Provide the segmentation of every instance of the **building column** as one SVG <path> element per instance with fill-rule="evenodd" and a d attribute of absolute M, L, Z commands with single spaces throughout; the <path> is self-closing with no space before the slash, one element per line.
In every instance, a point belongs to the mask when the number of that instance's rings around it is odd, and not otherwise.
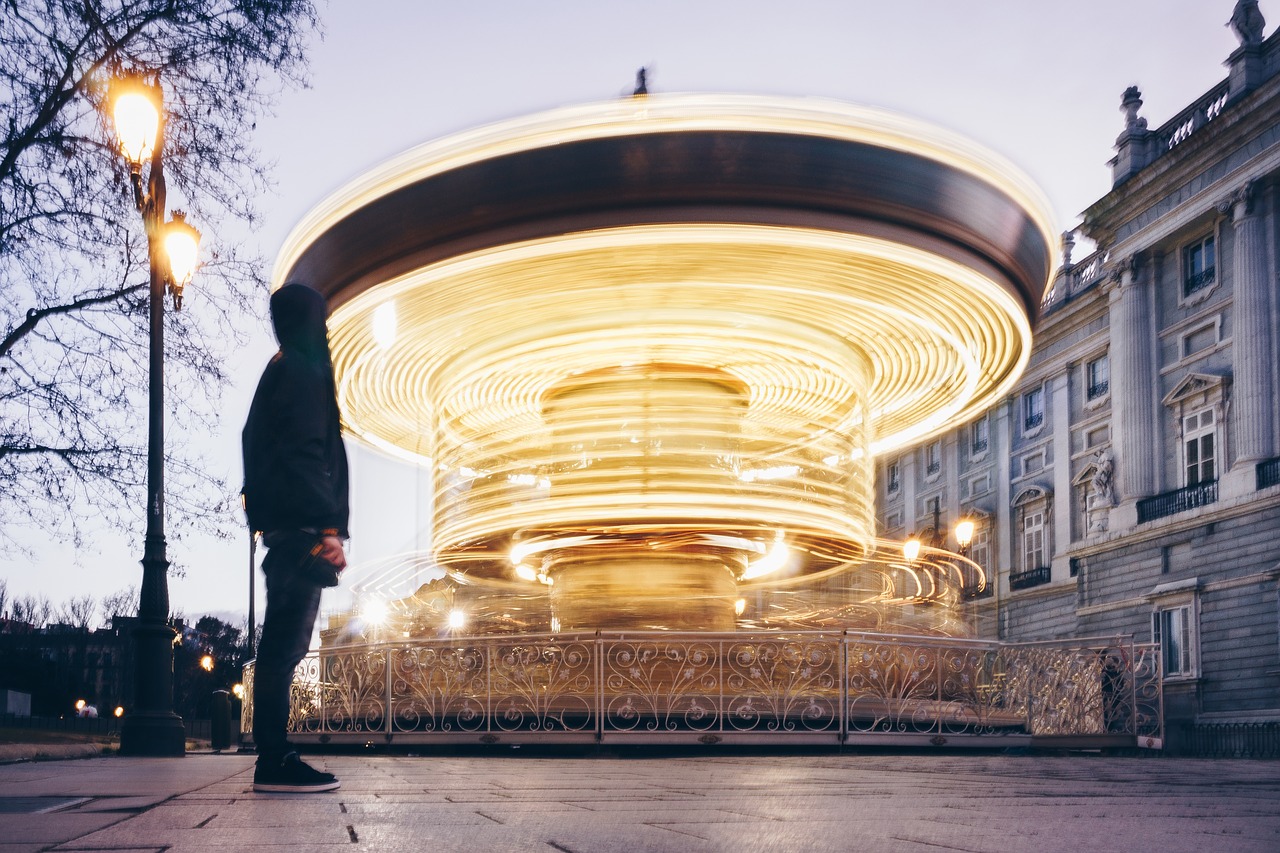
<path fill-rule="evenodd" d="M 1117 529 L 1116 520 L 1126 527 L 1136 523 L 1136 500 L 1154 494 L 1157 490 L 1156 461 L 1160 451 L 1155 433 L 1152 406 L 1155 371 L 1153 352 L 1153 320 L 1141 263 L 1136 255 L 1121 262 L 1110 283 L 1110 343 L 1112 354 L 1113 387 L 1111 396 L 1114 413 L 1117 489 L 1123 508 L 1131 511 L 1132 518 L 1113 519 L 1113 529 Z"/>
<path fill-rule="evenodd" d="M 1011 458 L 1013 419 L 1010 414 L 1016 403 L 1016 397 L 1000 402 L 992 411 L 993 421 L 990 427 L 990 458 L 995 459 L 994 486 L 996 490 L 995 513 L 993 521 L 995 534 L 991 558 L 994 565 L 986 567 L 991 582 L 996 585 L 996 595 L 1002 597 L 1007 592 L 1007 576 L 1014 564 L 1013 555 L 1018 532 L 1014 529 L 1011 504 Z"/>
<path fill-rule="evenodd" d="M 917 447 L 901 452 L 899 459 L 900 488 L 903 502 L 903 520 L 904 528 L 910 536 L 918 529 L 916 507 L 917 483 L 916 469 Z"/>
<path fill-rule="evenodd" d="M 1074 496 L 1072 492 L 1070 452 L 1070 376 L 1076 365 L 1068 364 L 1064 372 L 1049 379 L 1049 390 L 1052 437 L 1050 446 L 1053 460 L 1046 460 L 1046 465 L 1052 465 L 1053 489 L 1053 546 L 1051 564 L 1051 580 L 1069 578 L 1069 552 L 1072 540 L 1072 514 L 1074 506 Z"/>
<path fill-rule="evenodd" d="M 1234 307 L 1232 421 L 1234 427 L 1236 466 L 1251 466 L 1274 455 L 1273 402 L 1271 391 L 1272 328 L 1269 296 L 1268 256 L 1265 221 L 1254 184 L 1250 183 L 1236 192 L 1224 206 L 1230 214 L 1234 230 L 1233 296 Z"/>

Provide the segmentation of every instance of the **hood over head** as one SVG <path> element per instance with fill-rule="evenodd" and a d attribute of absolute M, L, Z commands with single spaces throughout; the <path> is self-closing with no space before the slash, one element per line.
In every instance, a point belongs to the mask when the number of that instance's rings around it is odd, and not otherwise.
<path fill-rule="evenodd" d="M 302 283 L 287 283 L 272 294 L 270 300 L 270 312 L 275 334 L 282 350 L 296 351 L 313 360 L 319 360 L 327 363 L 329 359 L 326 322 L 327 310 L 325 298 L 318 292 Z"/>

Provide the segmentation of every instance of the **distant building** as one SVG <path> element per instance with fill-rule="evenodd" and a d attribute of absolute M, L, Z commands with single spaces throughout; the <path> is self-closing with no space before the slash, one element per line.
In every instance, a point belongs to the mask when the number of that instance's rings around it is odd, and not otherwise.
<path fill-rule="evenodd" d="M 127 664 L 131 651 L 131 617 L 114 617 L 112 627 L 95 629 L 62 624 L 51 624 L 41 628 L 23 623 L 9 623 L 0 634 L 0 687 L 22 691 L 30 695 L 28 713 L 57 716 L 74 713 L 74 702 L 80 698 L 100 709 L 124 704 L 131 685 L 132 674 Z"/>
<path fill-rule="evenodd" d="M 1280 554 L 1280 286 L 1280 37 L 1244 39 L 1228 59 L 1229 77 L 1154 131 L 1140 115 L 1141 93 L 1133 86 L 1122 97 L 1124 124 L 1112 162 L 1113 190 L 1085 211 L 1080 231 L 1100 248 L 1078 262 L 1072 259 L 1074 234 L 1064 235 L 1064 261 L 1045 300 L 1030 364 L 1014 394 L 979 420 L 900 455 L 879 459 L 878 502 L 885 535 L 902 537 L 968 516 L 979 522 L 970 554 L 996 579 L 992 595 L 982 601 L 985 630 L 1009 640 L 1125 634 L 1162 641 L 1164 703 L 1171 748 L 1179 749 L 1247 723 L 1280 727 Z"/>

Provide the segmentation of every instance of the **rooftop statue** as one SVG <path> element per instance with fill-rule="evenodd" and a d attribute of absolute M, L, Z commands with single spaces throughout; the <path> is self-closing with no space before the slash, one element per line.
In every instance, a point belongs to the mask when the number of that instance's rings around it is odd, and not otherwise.
<path fill-rule="evenodd" d="M 1257 0 L 1238 0 L 1228 24 L 1234 31 L 1242 46 L 1252 46 L 1262 43 L 1265 20 L 1258 6 Z"/>

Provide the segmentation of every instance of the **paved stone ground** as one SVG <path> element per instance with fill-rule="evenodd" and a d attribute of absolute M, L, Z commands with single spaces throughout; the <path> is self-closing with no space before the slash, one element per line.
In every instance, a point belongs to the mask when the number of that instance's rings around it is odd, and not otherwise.
<path fill-rule="evenodd" d="M 661 851 L 1012 851 L 1143 851 L 1213 853 L 1224 851 L 1280 852 L 1280 762 L 1092 756 L 1000 756 L 961 754 L 872 754 L 738 755 L 600 758 L 325 755 L 312 759 L 343 779 L 339 791 L 308 795 L 255 794 L 251 790 L 252 756 L 207 754 L 175 759 L 96 758 L 0 765 L 0 853 L 24 851 L 360 851 L 531 851 L 569 853 Z"/>

